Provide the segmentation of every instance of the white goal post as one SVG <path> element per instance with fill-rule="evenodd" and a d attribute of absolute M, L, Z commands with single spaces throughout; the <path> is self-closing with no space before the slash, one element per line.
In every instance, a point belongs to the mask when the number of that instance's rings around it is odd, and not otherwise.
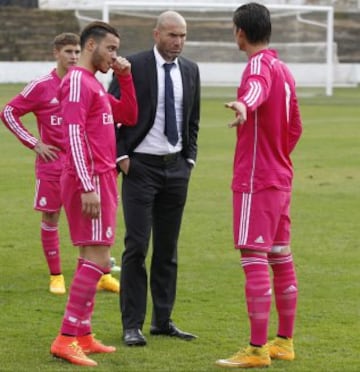
<path fill-rule="evenodd" d="M 110 22 L 110 12 L 116 12 L 126 14 L 143 14 L 149 12 L 158 12 L 169 9 L 200 14 L 203 12 L 233 12 L 240 4 L 233 0 L 223 1 L 216 1 L 176 0 L 170 0 L 166 1 L 158 0 L 147 1 L 133 0 L 119 0 L 115 1 L 103 1 L 102 8 L 102 20 L 106 22 Z M 327 96 L 333 95 L 334 67 L 334 8 L 330 6 L 301 5 L 281 4 L 273 4 L 268 1 L 263 1 L 270 11 L 281 11 L 296 14 L 297 19 L 301 22 L 326 29 L 326 39 L 325 43 L 326 53 L 326 59 L 325 63 L 326 67 L 325 88 L 325 92 Z M 326 22 L 321 22 L 307 19 L 303 16 L 311 12 L 326 14 Z"/>

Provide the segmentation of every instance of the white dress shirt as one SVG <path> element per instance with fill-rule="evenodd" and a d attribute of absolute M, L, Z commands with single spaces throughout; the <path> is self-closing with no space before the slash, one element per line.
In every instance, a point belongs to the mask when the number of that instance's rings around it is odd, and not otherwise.
<path fill-rule="evenodd" d="M 164 134 L 165 118 L 165 102 L 164 98 L 165 84 L 165 73 L 163 65 L 167 63 L 160 54 L 154 45 L 154 52 L 156 63 L 158 86 L 157 108 L 154 123 L 152 127 L 143 140 L 134 150 L 135 152 L 158 155 L 162 155 L 179 152 L 182 150 L 182 132 L 183 110 L 183 90 L 181 74 L 177 58 L 173 61 L 174 65 L 171 69 L 170 74 L 173 82 L 176 118 L 179 140 L 175 146 L 171 145 L 168 141 L 166 135 Z"/>

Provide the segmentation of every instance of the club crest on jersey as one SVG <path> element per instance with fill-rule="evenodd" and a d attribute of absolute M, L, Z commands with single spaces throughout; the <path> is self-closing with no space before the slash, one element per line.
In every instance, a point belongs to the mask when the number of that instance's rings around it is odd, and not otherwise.
<path fill-rule="evenodd" d="M 114 124 L 113 117 L 113 115 L 112 114 L 104 113 L 102 114 L 103 120 L 103 125 L 105 125 Z"/>
<path fill-rule="evenodd" d="M 46 206 L 47 205 L 47 201 L 46 197 L 41 197 L 39 201 L 39 205 L 42 207 Z"/>
<path fill-rule="evenodd" d="M 113 235 L 112 227 L 110 226 L 106 229 L 106 233 L 105 233 L 107 238 L 110 239 Z"/>

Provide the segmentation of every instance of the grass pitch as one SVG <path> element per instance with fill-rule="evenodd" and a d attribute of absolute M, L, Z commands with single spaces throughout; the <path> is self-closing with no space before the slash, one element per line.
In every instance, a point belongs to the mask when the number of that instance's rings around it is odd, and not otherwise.
<path fill-rule="evenodd" d="M 295 174 L 292 210 L 293 226 L 292 244 L 299 282 L 299 303 L 295 339 L 297 357 L 294 362 L 275 361 L 270 368 L 275 371 L 290 371 L 294 372 L 315 371 L 354 372 L 360 370 L 359 350 L 360 282 L 359 270 L 360 172 L 359 142 L 360 138 L 360 89 L 335 89 L 334 97 L 308 96 L 300 99 L 304 128 L 303 136 L 293 155 Z M 102 341 L 118 346 L 118 351 L 110 355 L 96 355 L 92 357 L 99 362 L 98 371 L 125 371 L 129 372 L 150 371 L 220 371 L 214 364 L 215 359 L 229 356 L 248 342 L 248 322 L 246 317 L 243 284 L 244 279 L 237 252 L 232 249 L 231 204 L 230 186 L 235 132 L 226 126 L 233 114 L 223 108 L 223 103 L 232 98 L 236 89 L 205 88 L 203 92 L 202 112 L 198 162 L 192 176 L 179 247 L 179 271 L 177 300 L 173 317 L 178 326 L 199 336 L 198 340 L 189 342 L 149 336 L 151 305 L 150 301 L 144 332 L 149 344 L 144 348 L 129 348 L 122 345 L 120 316 L 117 296 L 109 293 L 98 293 L 93 323 L 94 330 Z M 53 359 L 49 353 L 50 344 L 58 332 L 67 296 L 54 296 L 47 292 L 48 275 L 40 244 L 40 213 L 32 211 L 34 188 L 34 154 L 19 143 L 4 127 L 0 125 L 1 172 L 0 193 L 0 256 L 1 264 L 0 287 L 0 371 L 73 371 L 78 367 Z M 77 251 L 71 246 L 64 214 L 60 223 L 63 269 L 68 286 L 76 263 Z M 0 107 L 21 89 L 22 85 L 0 85 Z M 120 210 L 117 242 L 113 249 L 113 255 L 120 261 L 124 228 Z M 274 305 L 269 336 L 276 333 Z M 35 131 L 34 121 L 30 114 L 25 120 L 28 127 Z"/>

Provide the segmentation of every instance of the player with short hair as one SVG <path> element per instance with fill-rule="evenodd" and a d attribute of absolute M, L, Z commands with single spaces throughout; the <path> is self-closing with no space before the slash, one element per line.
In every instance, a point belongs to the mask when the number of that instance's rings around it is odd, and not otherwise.
<path fill-rule="evenodd" d="M 229 126 L 237 128 L 237 138 L 234 161 L 232 186 L 233 194 L 233 223 L 235 248 L 240 250 L 241 262 L 245 275 L 245 293 L 250 324 L 250 345 L 229 358 L 217 360 L 216 364 L 222 367 L 239 368 L 263 367 L 271 365 L 271 359 L 293 360 L 295 356 L 293 345 L 293 334 L 298 292 L 297 280 L 290 245 L 290 207 L 293 173 L 293 168 L 290 156 L 301 136 L 302 126 L 293 77 L 283 62 L 278 59 L 276 51 L 268 48 L 271 34 L 271 26 L 270 13 L 265 6 L 255 3 L 248 3 L 239 7 L 233 14 L 234 34 L 238 47 L 247 54 L 248 60 L 237 94 L 237 100 L 225 105 L 236 112 L 236 118 Z M 276 306 L 278 314 L 278 324 L 277 337 L 268 343 L 268 327 L 272 292 L 269 265 L 272 267 Z"/>
<path fill-rule="evenodd" d="M 50 73 L 31 82 L 5 106 L 1 113 L 1 118 L 9 130 L 26 146 L 37 154 L 35 163 L 36 185 L 34 203 L 34 209 L 42 213 L 41 228 L 41 240 L 44 253 L 50 273 L 50 282 L 49 289 L 51 293 L 62 294 L 66 292 L 64 279 L 61 266 L 58 224 L 62 202 L 60 196 L 60 177 L 65 157 L 60 112 L 60 107 L 57 95 L 58 88 L 69 67 L 76 65 L 80 52 L 80 40 L 78 35 L 71 33 L 61 33 L 54 38 L 53 45 L 53 52 L 57 65 Z M 36 118 L 38 131 L 41 138 L 37 138 L 22 124 L 21 117 L 32 112 Z"/>
<path fill-rule="evenodd" d="M 120 37 L 116 30 L 106 23 L 98 21 L 89 24 L 82 32 L 80 37 L 81 53 L 78 66 L 71 68 L 63 80 L 59 92 L 59 96 L 65 141 L 66 155 L 64 170 L 61 177 L 61 192 L 73 245 L 79 248 L 78 268 L 72 282 L 60 332 L 51 345 L 51 354 L 77 365 L 94 366 L 98 364 L 86 355 L 92 353 L 111 353 L 117 349 L 112 346 L 107 346 L 95 339 L 92 333 L 91 319 L 93 311 L 97 284 L 103 274 L 110 271 L 110 249 L 114 242 L 118 199 L 116 161 L 116 146 L 114 122 L 124 125 L 135 125 L 137 118 L 137 102 L 131 72 L 131 65 L 125 58 L 117 57 L 117 51 L 120 45 Z M 107 93 L 95 76 L 96 71 L 106 73 L 111 67 L 121 87 L 122 94 L 119 100 Z"/>
<path fill-rule="evenodd" d="M 41 243 L 50 274 L 49 291 L 55 294 L 66 294 L 65 280 L 62 271 L 58 225 L 62 203 L 60 195 L 60 177 L 65 158 L 61 120 L 59 114 L 60 106 L 58 101 L 57 94 L 61 81 L 70 66 L 76 65 L 80 54 L 80 39 L 78 35 L 73 33 L 61 33 L 54 38 L 53 45 L 53 52 L 57 65 L 50 73 L 31 82 L 15 97 L 6 105 L 1 113 L 2 120 L 14 135 L 26 146 L 36 152 L 37 156 L 35 165 L 36 181 L 34 204 L 34 209 L 42 213 L 41 228 Z M 97 289 L 119 293 L 120 289 L 119 281 L 108 272 L 100 278 Z M 40 139 L 36 138 L 31 132 L 27 130 L 21 121 L 21 117 L 29 113 L 33 113 L 37 120 L 37 126 Z"/>

